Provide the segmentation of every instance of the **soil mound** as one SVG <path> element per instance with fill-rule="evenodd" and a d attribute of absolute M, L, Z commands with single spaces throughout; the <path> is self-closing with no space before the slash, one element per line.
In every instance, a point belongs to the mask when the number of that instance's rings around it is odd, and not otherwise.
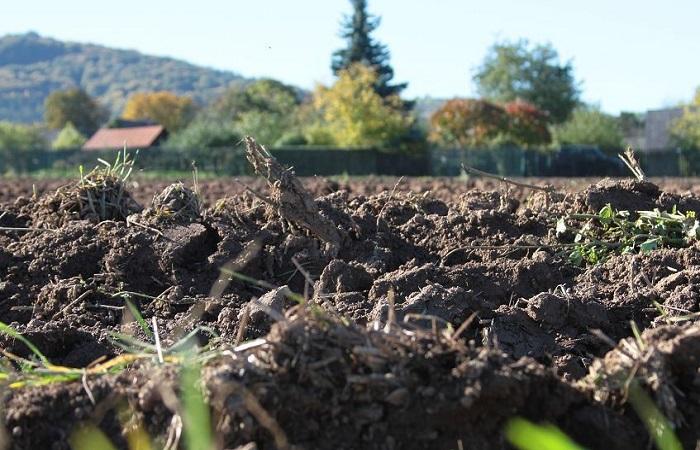
<path fill-rule="evenodd" d="M 58 228 L 69 221 L 80 220 L 88 220 L 94 223 L 107 220 L 123 221 L 132 213 L 139 212 L 142 208 L 131 196 L 126 187 L 125 181 L 109 169 L 98 168 L 83 177 L 77 182 L 60 187 L 55 192 L 40 198 L 34 207 L 31 215 L 33 225 L 38 228 Z"/>

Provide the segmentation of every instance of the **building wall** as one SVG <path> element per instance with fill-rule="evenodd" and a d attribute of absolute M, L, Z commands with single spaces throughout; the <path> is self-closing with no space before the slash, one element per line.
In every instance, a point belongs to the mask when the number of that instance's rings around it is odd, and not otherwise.
<path fill-rule="evenodd" d="M 667 109 L 647 111 L 645 121 L 644 144 L 644 152 L 653 152 L 670 149 L 672 145 L 670 138 L 670 128 L 674 120 L 680 118 L 683 113 L 683 108 L 669 108 Z"/>

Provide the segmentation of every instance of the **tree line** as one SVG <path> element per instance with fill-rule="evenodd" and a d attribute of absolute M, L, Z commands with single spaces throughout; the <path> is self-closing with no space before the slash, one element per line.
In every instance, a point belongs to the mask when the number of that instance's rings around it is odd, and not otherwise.
<path fill-rule="evenodd" d="M 630 113 L 616 117 L 603 113 L 597 106 L 584 104 L 580 98 L 580 83 L 575 79 L 571 62 L 562 62 L 556 50 L 549 44 L 532 44 L 525 40 L 496 42 L 488 51 L 473 77 L 479 98 L 455 98 L 445 102 L 424 121 L 413 111 L 414 103 L 401 96 L 408 83 L 395 83 L 388 48 L 371 36 L 380 24 L 380 19 L 368 13 L 366 0 L 351 0 L 354 12 L 344 18 L 341 33 L 347 45 L 333 54 L 331 64 L 336 80 L 331 86 L 319 85 L 309 93 L 271 78 L 234 84 L 213 102 L 200 106 L 192 98 L 165 91 L 136 93 L 128 99 L 121 115 L 123 119 L 159 123 L 171 133 L 165 146 L 175 148 L 206 148 L 231 146 L 245 135 L 253 135 L 271 147 L 298 145 L 348 147 L 369 147 L 399 151 L 419 151 L 430 145 L 455 148 L 516 146 L 524 148 L 551 148 L 572 144 L 597 146 L 604 149 L 617 150 L 624 146 L 624 132 L 640 125 L 640 118 Z M 0 123 L 0 149 L 46 148 L 46 129 L 60 130 L 51 143 L 53 148 L 73 148 L 81 146 L 98 127 L 115 125 L 104 108 L 81 89 L 53 92 L 45 102 L 45 124 L 30 126 Z M 685 147 L 700 147 L 700 97 L 699 93 L 672 130 L 675 145 Z"/>

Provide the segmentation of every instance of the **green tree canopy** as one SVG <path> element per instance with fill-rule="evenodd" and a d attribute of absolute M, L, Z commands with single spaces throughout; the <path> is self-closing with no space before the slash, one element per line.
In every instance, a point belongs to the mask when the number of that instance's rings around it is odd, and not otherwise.
<path fill-rule="evenodd" d="M 62 129 L 69 122 L 73 123 L 76 128 L 84 135 L 90 135 L 94 133 L 107 118 L 107 114 L 103 108 L 91 97 L 86 92 L 81 89 L 76 88 L 63 91 L 56 91 L 49 95 L 45 103 L 45 120 L 48 127 L 52 129 Z"/>
<path fill-rule="evenodd" d="M 71 122 L 68 122 L 58 134 L 52 143 L 52 149 L 71 149 L 80 148 L 86 142 L 86 138 L 79 132 Z"/>
<path fill-rule="evenodd" d="M 165 145 L 166 147 L 187 150 L 234 147 L 242 138 L 241 134 L 234 128 L 231 122 L 222 122 L 214 120 L 201 118 L 194 121 L 187 127 L 182 130 L 171 135 Z"/>
<path fill-rule="evenodd" d="M 487 99 L 501 103 L 522 100 L 532 104 L 548 113 L 553 123 L 561 123 L 565 121 L 579 102 L 579 89 L 574 79 L 572 66 L 570 62 L 562 64 L 555 49 L 549 44 L 531 46 L 527 40 L 520 40 L 516 42 L 498 42 L 491 47 L 483 63 L 478 69 L 474 77 L 479 93 Z"/>
<path fill-rule="evenodd" d="M 574 110 L 569 120 L 562 124 L 554 127 L 554 132 L 555 142 L 560 145 L 593 145 L 605 150 L 617 150 L 623 147 L 624 143 L 620 125 L 618 119 L 602 112 L 597 107 L 585 106 L 580 106 Z"/>
<path fill-rule="evenodd" d="M 293 87 L 273 79 L 260 79 L 250 83 L 233 85 L 218 99 L 214 103 L 208 112 L 209 116 L 214 116 L 218 119 L 236 121 L 244 114 L 252 111 L 282 115 L 291 113 L 301 101 L 298 91 Z"/>
<path fill-rule="evenodd" d="M 261 79 L 249 84 L 233 86 L 207 111 L 202 115 L 208 119 L 228 123 L 242 135 L 251 135 L 266 145 L 273 145 L 293 128 L 299 126 L 296 122 L 296 110 L 301 102 L 300 93 L 293 87 L 272 79 Z"/>
<path fill-rule="evenodd" d="M 367 0 L 351 0 L 354 12 L 344 18 L 341 35 L 347 42 L 347 46 L 334 52 L 331 66 L 334 74 L 338 75 L 341 71 L 349 69 L 353 64 L 362 64 L 373 68 L 376 73 L 376 80 L 374 86 L 375 92 L 384 98 L 394 95 L 399 95 L 406 87 L 408 83 L 390 84 L 395 74 L 389 62 L 390 54 L 386 46 L 376 41 L 371 37 L 371 33 L 379 27 L 380 18 L 372 16 L 367 12 Z"/>

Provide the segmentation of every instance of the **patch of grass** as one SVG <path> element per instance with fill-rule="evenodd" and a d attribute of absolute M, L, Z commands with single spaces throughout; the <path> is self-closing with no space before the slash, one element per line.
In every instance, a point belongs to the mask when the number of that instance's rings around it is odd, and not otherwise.
<path fill-rule="evenodd" d="M 661 211 L 657 209 L 650 211 L 636 211 L 634 216 L 627 211 L 617 211 L 608 204 L 600 210 L 598 214 L 571 214 L 558 220 L 556 226 L 556 233 L 559 238 L 565 240 L 573 236 L 574 249 L 568 256 L 570 261 L 577 266 L 586 263 L 595 264 L 604 260 L 611 254 L 644 253 L 662 247 L 672 247 L 679 248 L 689 246 L 700 237 L 700 224 L 692 210 L 681 214 L 675 207 L 670 211 Z"/>
<path fill-rule="evenodd" d="M 52 364 L 44 354 L 24 336 L 8 325 L 0 322 L 0 333 L 4 334 L 20 341 L 30 349 L 36 359 L 26 359 L 3 350 L 3 355 L 16 365 L 8 364 L 0 365 L 0 380 L 7 381 L 10 388 L 20 388 L 26 386 L 35 386 L 67 381 L 74 381 L 79 380 L 88 375 L 96 375 L 119 372 L 135 361 L 149 358 L 150 355 L 141 353 L 137 354 L 124 354 L 102 363 L 93 365 L 88 368 L 73 368 Z"/>
<path fill-rule="evenodd" d="M 20 341 L 28 347 L 35 356 L 37 356 L 41 363 L 48 366 L 50 364 L 48 360 L 44 354 L 32 343 L 21 334 L 7 324 L 0 322 L 0 333 L 4 334 Z"/>
<path fill-rule="evenodd" d="M 201 215 L 201 198 L 198 192 L 198 185 L 196 185 L 194 190 L 187 188 L 181 181 L 170 185 L 154 197 L 152 204 L 156 215 L 163 218 L 184 218 L 195 219 Z M 199 183 L 195 175 L 195 183 Z"/>

